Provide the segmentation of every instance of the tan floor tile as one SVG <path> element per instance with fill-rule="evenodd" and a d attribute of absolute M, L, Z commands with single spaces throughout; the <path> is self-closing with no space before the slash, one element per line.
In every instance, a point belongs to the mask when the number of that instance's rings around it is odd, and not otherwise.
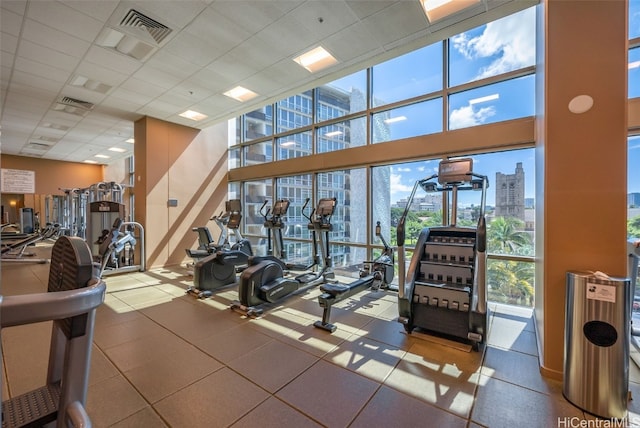
<path fill-rule="evenodd" d="M 261 428 L 281 428 L 285 427 L 306 428 L 322 427 L 320 425 L 296 410 L 276 398 L 271 397 L 257 407 L 232 426 L 234 428 L 243 428 L 241 427 L 253 428 L 258 426 Z"/>
<path fill-rule="evenodd" d="M 94 341 L 101 349 L 105 350 L 118 345 L 140 339 L 167 330 L 161 326 L 144 316 L 140 316 L 126 322 L 111 324 L 104 327 L 97 322 L 94 331 Z"/>
<path fill-rule="evenodd" d="M 196 346 L 223 363 L 227 364 L 237 358 L 255 350 L 270 341 L 275 339 L 262 333 L 250 327 L 246 324 L 242 324 L 216 335 L 210 336 L 205 339 L 193 342 Z"/>
<path fill-rule="evenodd" d="M 249 412 L 269 397 L 268 393 L 227 368 L 224 368 L 192 384 L 155 404 L 155 408 L 165 421 L 172 427 L 207 428 L 226 427 L 238 420 Z"/>
<path fill-rule="evenodd" d="M 88 390 L 86 408 L 94 426 L 99 427 L 104 427 L 109 426 L 130 416 L 144 408 L 148 405 L 141 396 L 128 381 L 121 376 L 117 376 L 105 380 L 99 383 L 89 386 Z"/>
<path fill-rule="evenodd" d="M 463 352 L 456 349 L 432 343 L 425 343 L 417 342 L 410 349 L 385 381 L 384 384 L 413 397 L 434 405 L 440 408 L 463 417 L 467 418 L 472 408 L 474 395 L 481 365 L 481 354 Z"/>
<path fill-rule="evenodd" d="M 149 403 L 154 403 L 199 380 L 223 367 L 221 363 L 188 344 L 179 351 L 164 355 L 159 358 L 148 359 L 145 364 L 123 373 L 126 377 L 146 399 Z"/>
<path fill-rule="evenodd" d="M 410 335 L 406 333 L 403 326 L 399 323 L 395 321 L 391 321 L 384 319 L 374 319 L 357 332 L 357 335 L 363 336 L 384 343 L 393 347 L 406 350 L 410 348 L 416 340 Z"/>
<path fill-rule="evenodd" d="M 118 376 L 120 373 L 116 367 L 95 344 L 92 346 L 90 373 L 89 380 L 89 385 L 96 384 L 115 376 Z"/>
<path fill-rule="evenodd" d="M 382 386 L 350 426 L 351 428 L 390 427 L 445 427 L 449 428 L 466 427 L 467 421 L 461 418 L 436 407 L 424 404 L 413 398 L 388 387 Z"/>
<path fill-rule="evenodd" d="M 538 355 L 535 332 L 527 330 L 528 319 L 512 317 L 508 315 L 496 314 L 493 318 L 490 326 L 487 344 L 491 346 L 515 351 L 532 355 Z"/>
<path fill-rule="evenodd" d="M 31 324 L 2 329 L 2 350 L 7 372 L 6 379 L 3 375 L 3 380 L 8 386 L 10 396 L 16 396 L 36 389 L 46 384 L 50 348 L 52 321 L 43 323 Z"/>
<path fill-rule="evenodd" d="M 474 406 L 471 419 L 475 422 L 493 428 L 510 428 L 528 423 L 541 427 L 558 427 L 559 418 L 577 418 L 582 419 L 582 412 L 564 400 L 551 400 L 547 395 L 493 378 L 481 376 L 476 402 Z M 565 425 L 569 427 L 569 422 Z"/>
<path fill-rule="evenodd" d="M 367 338 L 352 336 L 331 352 L 323 358 L 323 359 L 350 370 L 375 381 L 379 382 L 383 382 L 402 358 L 406 352 L 392 347 L 390 347 L 380 342 L 369 340 Z"/>
<path fill-rule="evenodd" d="M 149 427 L 158 428 L 167 426 L 151 407 L 145 407 L 145 408 L 119 422 L 118 422 L 110 426 L 113 428 L 142 428 Z"/>
<path fill-rule="evenodd" d="M 538 357 L 526 354 L 506 350 L 489 346 L 487 348 L 486 355 L 482 370 L 482 374 L 511 383 L 518 385 L 543 393 L 548 394 L 558 390 L 559 386 L 553 381 L 542 376 L 539 369 Z"/>
<path fill-rule="evenodd" d="M 277 393 L 277 397 L 323 424 L 330 427 L 339 427 L 346 426 L 353 420 L 377 390 L 379 384 L 352 372 L 321 360 Z"/>
<path fill-rule="evenodd" d="M 353 334 L 345 329 L 342 330 L 338 329 L 334 333 L 330 333 L 325 330 L 314 327 L 313 322 L 307 318 L 305 323 L 300 324 L 293 329 L 288 331 L 284 336 L 278 339 L 306 352 L 310 353 L 319 357 L 322 357 L 336 348 L 341 343 Z"/>
<path fill-rule="evenodd" d="M 171 301 L 173 297 L 161 290 L 156 289 L 151 285 L 144 286 L 118 292 L 113 294 L 114 296 L 126 303 L 130 306 L 137 309 L 141 309 L 157 305 Z"/>
<path fill-rule="evenodd" d="M 318 358 L 277 340 L 272 340 L 263 346 L 232 361 L 227 365 L 232 369 L 246 377 L 253 382 L 272 393 L 277 391 L 315 363 Z"/>

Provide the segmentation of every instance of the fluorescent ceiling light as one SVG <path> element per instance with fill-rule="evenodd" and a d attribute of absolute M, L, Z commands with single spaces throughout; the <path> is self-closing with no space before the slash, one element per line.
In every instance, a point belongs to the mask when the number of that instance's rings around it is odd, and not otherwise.
<path fill-rule="evenodd" d="M 188 110 L 178 115 L 195 121 L 199 121 L 204 119 L 208 117 L 208 116 L 198 112 L 190 110 Z"/>
<path fill-rule="evenodd" d="M 236 87 L 224 93 L 225 96 L 232 98 L 238 101 L 243 102 L 247 101 L 256 97 L 258 94 L 252 91 L 241 86 L 236 86 Z"/>
<path fill-rule="evenodd" d="M 107 155 L 98 154 L 96 155 L 95 156 L 95 157 L 100 158 L 102 158 L 107 159 L 111 157 Z"/>
<path fill-rule="evenodd" d="M 640 61 L 634 61 L 636 62 L 631 62 L 628 64 L 628 68 L 629 70 L 633 69 L 638 68 L 640 67 Z"/>
<path fill-rule="evenodd" d="M 95 164 L 99 163 L 98 162 L 94 160 L 84 160 L 84 163 Z"/>
<path fill-rule="evenodd" d="M 480 103 L 485 102 L 491 101 L 499 99 L 499 94 L 495 93 L 497 94 L 493 94 L 486 96 L 477 98 L 469 100 L 469 104 L 472 105 Z"/>
<path fill-rule="evenodd" d="M 339 61 L 322 47 L 319 46 L 293 59 L 294 61 L 312 73 L 320 70 L 335 64 Z"/>
<path fill-rule="evenodd" d="M 135 142 L 134 138 L 130 138 L 126 140 L 125 141 L 125 142 L 133 144 Z"/>
<path fill-rule="evenodd" d="M 341 131 L 333 131 L 323 134 L 327 137 L 333 137 L 338 136 L 343 134 L 343 132 Z"/>
<path fill-rule="evenodd" d="M 430 23 L 432 23 L 469 7 L 478 4 L 480 0 L 420 0 L 424 11 Z"/>
<path fill-rule="evenodd" d="M 408 119 L 404 116 L 397 116 L 395 117 L 389 118 L 384 120 L 383 122 L 386 124 L 390 124 L 406 120 Z"/>
<path fill-rule="evenodd" d="M 120 153 L 122 153 L 126 152 L 126 149 L 119 148 L 115 147 L 112 147 L 107 150 Z"/>

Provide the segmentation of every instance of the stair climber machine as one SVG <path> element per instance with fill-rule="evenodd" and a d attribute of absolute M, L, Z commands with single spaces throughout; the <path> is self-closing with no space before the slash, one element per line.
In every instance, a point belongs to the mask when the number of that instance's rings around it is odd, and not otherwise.
<path fill-rule="evenodd" d="M 488 314 L 486 280 L 486 224 L 484 215 L 488 177 L 473 173 L 472 158 L 446 160 L 440 161 L 438 174 L 416 182 L 397 227 L 397 237 L 399 261 L 399 288 L 398 292 L 399 322 L 403 324 L 406 332 L 410 333 L 416 328 L 469 344 L 477 351 L 486 338 Z M 404 250 L 406 218 L 418 186 L 427 192 L 443 192 L 443 226 L 427 227 L 420 232 L 410 264 L 405 276 L 405 265 Z M 457 197 L 460 190 L 481 190 L 481 202 L 477 227 L 457 227 Z M 449 219 L 449 195 L 451 195 L 451 215 Z"/>
<path fill-rule="evenodd" d="M 323 320 L 315 321 L 314 326 L 328 331 L 332 333 L 337 329 L 336 325 L 329 322 L 331 313 L 331 309 L 333 305 L 369 288 L 373 290 L 384 289 L 391 289 L 396 288 L 391 285 L 394 277 L 394 251 L 387 243 L 381 233 L 381 229 L 380 222 L 377 222 L 375 229 L 376 236 L 380 238 L 384 245 L 384 249 L 381 255 L 372 261 L 363 261 L 363 267 L 359 273 L 360 278 L 349 284 L 337 284 L 328 283 L 320 285 L 320 289 L 322 293 L 318 298 L 319 305 L 323 308 Z"/>
<path fill-rule="evenodd" d="M 241 209 L 241 203 L 239 198 L 225 202 L 226 212 L 230 213 L 226 227 L 233 232 L 236 241 L 228 248 L 222 248 L 215 251 L 210 255 L 199 260 L 194 266 L 194 285 L 188 288 L 187 293 L 200 298 L 206 298 L 211 296 L 213 291 L 236 282 L 238 272 L 247 267 L 249 258 L 253 255 L 250 241 L 244 238 L 239 231 L 240 222 L 242 218 Z"/>
<path fill-rule="evenodd" d="M 268 257 L 256 258 L 256 263 L 251 265 L 242 272 L 238 289 L 239 300 L 232 303 L 231 309 L 251 317 L 261 316 L 264 310 L 258 306 L 269 303 L 274 303 L 297 291 L 328 282 L 333 280 L 335 276 L 330 255 L 330 246 L 329 235 L 333 228 L 330 220 L 336 208 L 336 198 L 322 198 L 318 202 L 316 207 L 308 217 L 304 212 L 309 200 L 306 201 L 302 211 L 303 215 L 309 220 L 308 229 L 312 231 L 313 259 L 312 265 L 305 267 L 314 270 L 295 276 L 291 275 L 286 269 L 288 265 L 274 257 Z M 281 233 L 282 228 L 272 230 Z M 278 242 L 279 238 L 275 238 L 274 243 Z"/>

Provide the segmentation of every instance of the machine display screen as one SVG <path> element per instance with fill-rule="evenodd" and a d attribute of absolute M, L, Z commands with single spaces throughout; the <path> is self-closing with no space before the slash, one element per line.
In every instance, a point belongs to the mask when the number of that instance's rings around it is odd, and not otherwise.
<path fill-rule="evenodd" d="M 444 160 L 440 162 L 439 166 L 438 181 L 440 184 L 457 182 L 465 182 L 471 180 L 471 175 L 473 168 L 472 169 L 473 162 L 471 158 L 461 158 L 463 159 Z"/>

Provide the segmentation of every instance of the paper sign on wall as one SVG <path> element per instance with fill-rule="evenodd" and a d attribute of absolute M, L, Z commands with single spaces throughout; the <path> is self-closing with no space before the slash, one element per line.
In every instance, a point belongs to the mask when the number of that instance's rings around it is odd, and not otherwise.
<path fill-rule="evenodd" d="M 35 171 L 10 169 L 6 169 L 0 169 L 0 191 L 4 193 L 33 194 L 35 193 Z"/>
<path fill-rule="evenodd" d="M 587 299 L 597 300 L 615 303 L 616 299 L 616 287 L 611 285 L 606 285 L 587 282 Z"/>

